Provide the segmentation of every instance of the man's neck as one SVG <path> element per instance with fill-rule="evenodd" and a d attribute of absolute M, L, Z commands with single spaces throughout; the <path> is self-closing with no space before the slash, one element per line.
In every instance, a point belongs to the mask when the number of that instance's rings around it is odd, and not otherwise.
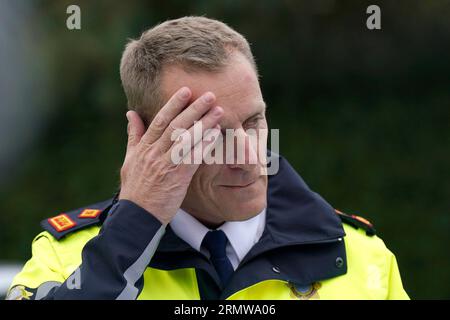
<path fill-rule="evenodd" d="M 215 221 L 207 219 L 205 219 L 198 214 L 195 213 L 195 210 L 193 210 L 186 208 L 182 207 L 183 210 L 188 213 L 197 220 L 201 223 L 206 227 L 213 230 L 218 228 L 226 222 L 224 221 Z"/>

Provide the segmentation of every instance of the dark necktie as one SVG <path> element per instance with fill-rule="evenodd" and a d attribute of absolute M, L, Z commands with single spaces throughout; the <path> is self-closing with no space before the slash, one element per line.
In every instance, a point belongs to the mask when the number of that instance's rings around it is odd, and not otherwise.
<path fill-rule="evenodd" d="M 234 270 L 232 265 L 226 254 L 226 247 L 228 239 L 225 234 L 222 230 L 214 230 L 207 233 L 204 238 L 202 244 L 210 253 L 210 260 L 214 266 L 224 286 L 227 284 Z"/>

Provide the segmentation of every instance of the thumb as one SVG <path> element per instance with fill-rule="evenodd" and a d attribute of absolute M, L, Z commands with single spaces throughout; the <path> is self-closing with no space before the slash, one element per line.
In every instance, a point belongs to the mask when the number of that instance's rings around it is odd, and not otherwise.
<path fill-rule="evenodd" d="M 127 129 L 128 135 L 128 142 L 127 149 L 133 148 L 134 147 L 140 142 L 141 138 L 145 132 L 145 127 L 143 122 L 138 113 L 134 111 L 129 111 L 125 114 L 128 120 L 128 125 Z"/>

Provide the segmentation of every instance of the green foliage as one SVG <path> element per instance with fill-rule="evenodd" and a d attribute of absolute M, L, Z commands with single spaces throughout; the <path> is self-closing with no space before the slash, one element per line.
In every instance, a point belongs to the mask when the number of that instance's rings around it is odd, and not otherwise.
<path fill-rule="evenodd" d="M 72 208 L 108 198 L 115 192 L 118 184 L 118 172 L 124 155 L 126 138 L 125 99 L 120 84 L 118 69 L 121 53 L 128 38 L 138 37 L 143 30 L 166 19 L 195 14 L 221 19 L 245 35 L 251 43 L 260 70 L 263 93 L 268 106 L 269 126 L 280 129 L 281 152 L 296 168 L 310 186 L 340 210 L 361 215 L 373 222 L 388 246 L 397 256 L 405 287 L 412 298 L 450 298 L 450 231 L 450 131 L 450 65 L 448 57 L 450 50 L 449 1 L 380 1 L 382 13 L 382 31 L 368 31 L 365 26 L 367 1 L 286 1 L 153 1 L 97 1 L 81 2 L 82 31 L 70 31 L 65 28 L 65 9 L 72 1 L 40 1 L 32 21 L 44 29 L 43 47 L 50 65 L 52 116 L 33 148 L 29 150 L 20 165 L 19 175 L 0 190 L 0 258 L 24 260 L 30 256 L 30 241 L 39 231 L 38 222 L 44 218 Z"/>

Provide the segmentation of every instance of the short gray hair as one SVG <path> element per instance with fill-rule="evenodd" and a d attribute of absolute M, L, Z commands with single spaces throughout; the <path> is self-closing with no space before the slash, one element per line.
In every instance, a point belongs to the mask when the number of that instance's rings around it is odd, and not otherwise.
<path fill-rule="evenodd" d="M 248 41 L 240 34 L 224 23 L 217 20 L 199 16 L 190 16 L 164 22 L 144 32 L 139 39 L 129 41 L 122 56 L 120 68 L 120 74 L 123 87 L 127 97 L 129 109 L 137 111 L 147 125 L 153 118 L 164 102 L 160 88 L 162 67 L 169 65 L 178 65 L 189 71 L 203 71 L 218 72 L 226 66 L 231 53 L 235 50 L 242 53 L 254 67 L 257 74 L 257 68 Z"/>

